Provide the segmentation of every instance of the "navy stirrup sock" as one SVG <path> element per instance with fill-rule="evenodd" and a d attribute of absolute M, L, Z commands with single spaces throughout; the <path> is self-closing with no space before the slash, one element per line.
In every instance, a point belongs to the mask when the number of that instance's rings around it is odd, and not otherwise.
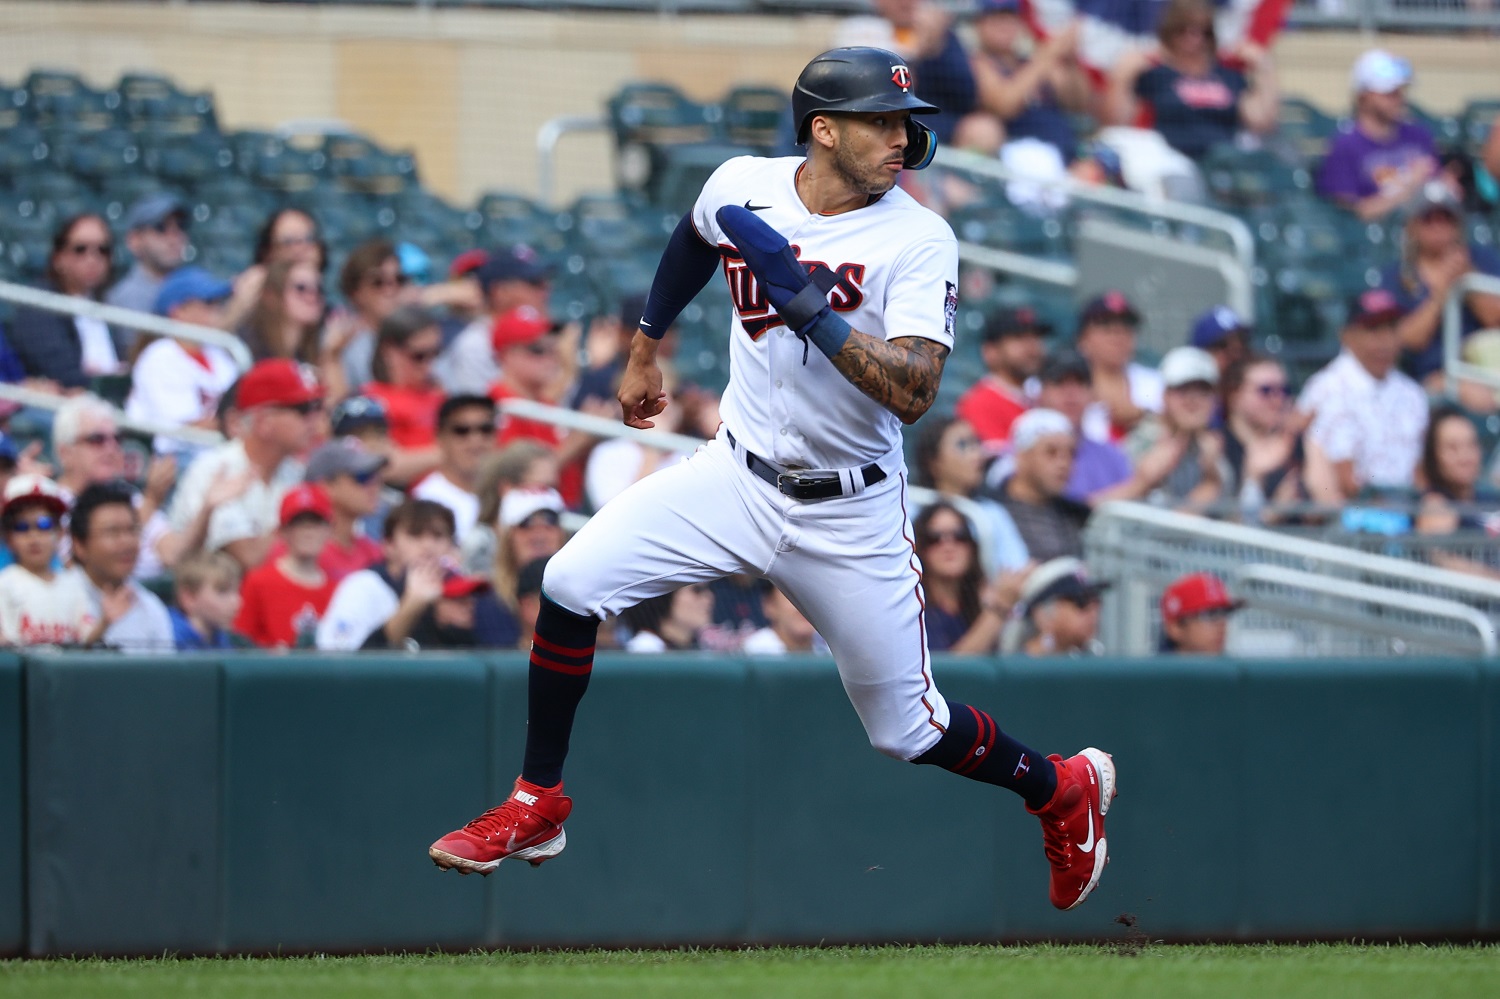
<path fill-rule="evenodd" d="M 589 616 L 577 615 L 554 602 L 543 592 L 533 640 L 528 681 L 528 724 L 522 778 L 545 789 L 560 783 L 577 706 L 587 689 L 592 668 L 599 619 Z"/>
<path fill-rule="evenodd" d="M 946 732 L 934 746 L 910 762 L 938 766 L 971 779 L 1008 788 L 1020 795 L 1033 810 L 1039 810 L 1051 800 L 1056 787 L 1056 768 L 1047 758 L 1004 734 L 990 715 L 976 708 L 950 701 L 950 720 Z"/>

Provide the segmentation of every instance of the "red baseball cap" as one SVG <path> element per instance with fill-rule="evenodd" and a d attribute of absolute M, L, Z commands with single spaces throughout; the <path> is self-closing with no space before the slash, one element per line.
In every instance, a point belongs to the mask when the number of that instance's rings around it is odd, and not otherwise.
<path fill-rule="evenodd" d="M 1194 573 L 1179 578 L 1166 589 L 1161 600 L 1161 613 L 1165 621 L 1173 622 L 1212 610 L 1236 610 L 1243 606 L 1243 601 L 1231 599 L 1222 580 L 1210 573 Z"/>
<path fill-rule="evenodd" d="M 453 259 L 450 265 L 449 274 L 450 279 L 456 279 L 464 277 L 478 270 L 489 258 L 489 253 L 483 249 L 473 249 L 461 253 Z"/>
<path fill-rule="evenodd" d="M 443 597 L 451 599 L 470 596 L 489 587 L 489 581 L 481 576 L 469 576 L 457 573 L 450 573 L 445 578 L 443 584 Z"/>
<path fill-rule="evenodd" d="M 259 361 L 240 380 L 235 400 L 238 408 L 246 410 L 262 406 L 296 406 L 323 399 L 324 391 L 312 366 L 285 359 L 279 358 Z"/>
<path fill-rule="evenodd" d="M 512 347 L 520 346 L 533 342 L 550 333 L 556 328 L 551 319 L 533 306 L 523 305 L 501 315 L 495 320 L 492 331 L 492 345 L 496 353 L 500 353 Z"/>
<path fill-rule="evenodd" d="M 280 523 L 284 528 L 299 516 L 313 515 L 331 523 L 333 518 L 333 510 L 330 497 L 322 485 L 312 484 L 302 484 L 293 488 L 286 493 L 280 505 Z"/>

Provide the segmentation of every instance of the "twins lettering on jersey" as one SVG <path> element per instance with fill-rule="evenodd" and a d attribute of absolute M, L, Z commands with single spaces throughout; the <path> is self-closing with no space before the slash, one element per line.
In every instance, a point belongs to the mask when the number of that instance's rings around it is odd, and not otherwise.
<path fill-rule="evenodd" d="M 783 324 L 779 315 L 772 309 L 755 277 L 736 248 L 728 244 L 720 244 L 719 250 L 729 291 L 742 325 L 752 340 L 759 340 L 767 330 Z M 864 264 L 844 263 L 834 266 L 817 261 L 802 260 L 799 246 L 792 244 L 793 253 L 809 268 L 822 264 L 837 276 L 838 283 L 830 294 L 829 303 L 835 312 L 853 312 L 864 302 L 862 287 L 866 269 Z"/>

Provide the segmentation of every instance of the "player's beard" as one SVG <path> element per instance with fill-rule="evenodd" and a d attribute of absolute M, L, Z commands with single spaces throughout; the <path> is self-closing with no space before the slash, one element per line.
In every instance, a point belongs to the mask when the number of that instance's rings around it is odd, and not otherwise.
<path fill-rule="evenodd" d="M 889 171 L 883 163 L 873 164 L 861 159 L 842 142 L 834 149 L 833 168 L 848 187 L 854 192 L 874 196 L 883 195 L 893 187 L 899 174 Z"/>

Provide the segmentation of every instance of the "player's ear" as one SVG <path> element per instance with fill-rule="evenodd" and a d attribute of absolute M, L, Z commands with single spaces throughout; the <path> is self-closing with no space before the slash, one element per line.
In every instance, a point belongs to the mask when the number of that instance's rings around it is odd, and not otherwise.
<path fill-rule="evenodd" d="M 831 149 L 836 145 L 838 132 L 836 120 L 831 116 L 817 113 L 812 119 L 809 126 L 809 146 L 818 145 Z"/>

